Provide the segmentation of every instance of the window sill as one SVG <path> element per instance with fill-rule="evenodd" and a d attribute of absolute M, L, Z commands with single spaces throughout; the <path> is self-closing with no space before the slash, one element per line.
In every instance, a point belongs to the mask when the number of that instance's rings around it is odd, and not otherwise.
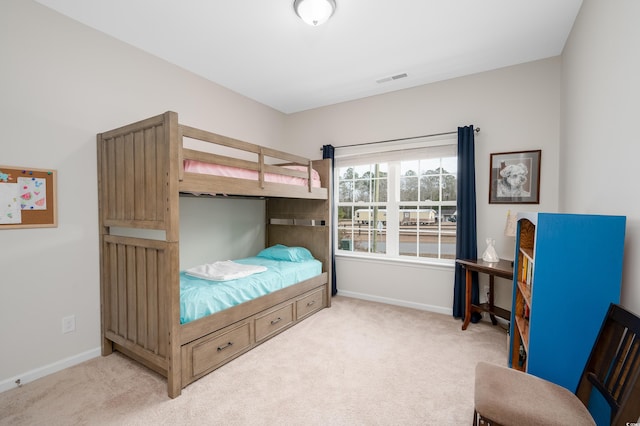
<path fill-rule="evenodd" d="M 451 270 L 455 268 L 455 259 L 435 259 L 427 258 L 418 260 L 410 258 L 402 258 L 380 257 L 373 255 L 369 255 L 362 253 L 344 252 L 338 251 L 335 255 L 337 258 L 381 264 L 385 263 L 390 264 L 411 267 L 438 269 L 442 269 Z"/>

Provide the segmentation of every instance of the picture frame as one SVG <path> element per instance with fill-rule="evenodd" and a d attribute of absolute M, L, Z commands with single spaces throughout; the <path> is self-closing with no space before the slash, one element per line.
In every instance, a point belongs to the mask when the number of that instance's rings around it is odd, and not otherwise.
<path fill-rule="evenodd" d="M 541 150 L 530 150 L 528 151 L 520 151 L 496 153 L 490 154 L 490 181 L 489 204 L 540 204 L 540 176 Z"/>

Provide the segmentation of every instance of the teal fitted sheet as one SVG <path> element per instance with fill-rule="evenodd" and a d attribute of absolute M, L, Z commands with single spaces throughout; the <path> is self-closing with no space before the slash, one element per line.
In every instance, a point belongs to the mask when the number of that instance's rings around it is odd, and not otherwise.
<path fill-rule="evenodd" d="M 278 290 L 322 274 L 322 263 L 316 259 L 296 262 L 274 260 L 261 257 L 250 257 L 233 261 L 238 263 L 265 266 L 267 271 L 248 276 L 240 279 L 225 281 L 212 281 L 189 276 L 183 270 L 180 274 L 180 316 L 181 324 L 184 324 Z"/>

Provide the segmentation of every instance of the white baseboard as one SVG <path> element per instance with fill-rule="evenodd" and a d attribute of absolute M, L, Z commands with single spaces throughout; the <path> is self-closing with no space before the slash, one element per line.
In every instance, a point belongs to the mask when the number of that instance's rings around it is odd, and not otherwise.
<path fill-rule="evenodd" d="M 377 296 L 348 291 L 338 290 L 338 295 L 348 297 L 377 302 L 406 307 L 420 310 L 449 315 L 453 315 L 452 308 L 417 303 L 408 301 Z"/>
<path fill-rule="evenodd" d="M 29 371 L 17 376 L 1 381 L 0 382 L 0 393 L 20 386 L 51 374 L 100 356 L 101 354 L 101 350 L 98 346 L 98 348 L 87 351 L 39 368 Z"/>

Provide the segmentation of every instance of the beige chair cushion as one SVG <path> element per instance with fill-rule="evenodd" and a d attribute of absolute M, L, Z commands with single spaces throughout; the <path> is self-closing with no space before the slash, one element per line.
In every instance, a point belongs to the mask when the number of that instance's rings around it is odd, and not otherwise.
<path fill-rule="evenodd" d="M 594 421 L 587 409 L 573 393 L 562 387 L 534 376 L 516 370 L 482 362 L 476 365 L 475 388 L 475 410 L 482 416 L 505 426 L 552 425 L 564 426 L 595 425 Z"/>

